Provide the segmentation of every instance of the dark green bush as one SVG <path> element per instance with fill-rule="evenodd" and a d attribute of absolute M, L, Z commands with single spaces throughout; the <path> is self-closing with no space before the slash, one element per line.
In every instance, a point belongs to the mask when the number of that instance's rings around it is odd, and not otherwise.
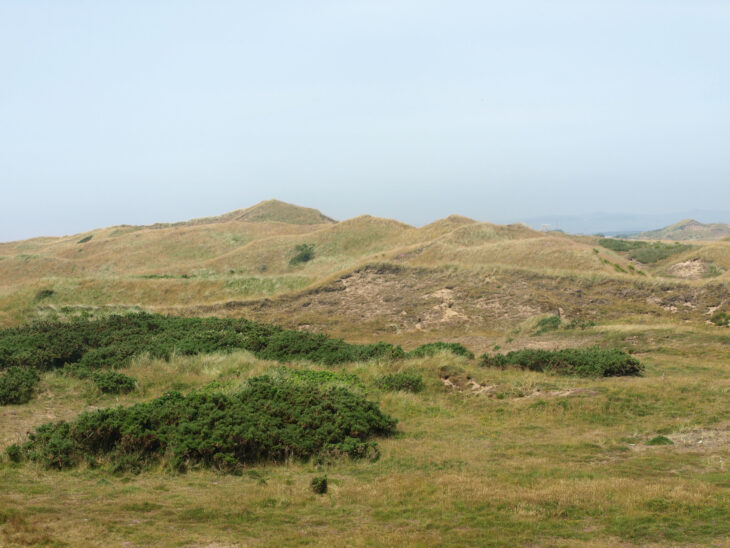
<path fill-rule="evenodd" d="M 420 346 L 407 354 L 408 357 L 423 357 L 432 356 L 443 351 L 447 351 L 459 356 L 463 356 L 469 359 L 474 359 L 474 354 L 459 343 L 433 342 L 435 343 L 428 343 Z"/>
<path fill-rule="evenodd" d="M 351 361 L 361 361 L 373 359 L 397 359 L 406 356 L 401 348 L 383 342 L 367 345 L 354 345 L 319 334 L 284 329 L 280 327 L 241 319 L 199 318 L 182 318 L 141 313 L 122 316 L 112 316 L 98 320 L 78 319 L 67 322 L 40 322 L 17 328 L 0 330 L 0 369 L 14 365 L 42 370 L 71 366 L 69 373 L 79 376 L 89 376 L 92 371 L 99 369 L 114 369 L 126 366 L 135 355 L 146 354 L 156 358 L 169 359 L 173 353 L 187 355 L 245 349 L 262 358 L 281 361 L 308 360 L 329 365 Z"/>
<path fill-rule="evenodd" d="M 89 235 L 81 239 L 77 242 L 77 244 L 81 244 L 85 243 L 89 241 L 93 238 L 93 235 Z"/>
<path fill-rule="evenodd" d="M 377 445 L 369 438 L 394 432 L 396 421 L 380 411 L 376 404 L 342 387 L 321 388 L 312 383 L 295 383 L 263 376 L 251 379 L 241 391 L 229 396 L 219 393 L 194 392 L 186 397 L 174 391 L 167 393 L 150 402 L 83 413 L 72 422 L 49 423 L 36 428 L 22 448 L 24 456 L 51 468 L 63 469 L 82 463 L 87 455 L 108 461 L 114 470 L 137 472 L 149 464 L 162 461 L 172 470 L 183 471 L 191 467 L 208 467 L 227 472 L 238 472 L 243 464 L 265 461 L 281 462 L 290 458 L 305 459 L 318 455 L 377 456 Z"/>
<path fill-rule="evenodd" d="M 659 435 L 647 441 L 647 445 L 655 446 L 662 445 L 674 445 L 674 443 L 668 438 L 662 435 Z"/>
<path fill-rule="evenodd" d="M 11 444 L 6 448 L 5 452 L 8 458 L 11 462 L 18 463 L 22 461 L 22 452 L 21 447 L 17 444 Z"/>
<path fill-rule="evenodd" d="M 510 352 L 506 354 L 485 355 L 481 356 L 481 365 L 500 368 L 515 367 L 541 372 L 552 372 L 565 375 L 574 375 L 588 377 L 601 377 L 639 375 L 643 372 L 644 367 L 639 361 L 623 351 L 616 349 L 603 349 L 596 347 L 555 350 L 538 350 L 528 349 Z"/>
<path fill-rule="evenodd" d="M 302 244 L 298 244 L 294 249 L 294 254 L 290 261 L 290 265 L 295 265 L 307 262 L 314 258 L 314 244 L 308 244 L 304 243 Z"/>
<path fill-rule="evenodd" d="M 23 404 L 28 402 L 32 397 L 35 389 L 40 380 L 38 374 L 32 370 L 15 366 L 12 366 L 2 373 L 0 373 L 0 405 L 15 404 Z"/>
<path fill-rule="evenodd" d="M 730 314 L 723 312 L 716 312 L 711 316 L 710 321 L 714 324 L 718 326 L 730 326 Z"/>
<path fill-rule="evenodd" d="M 561 324 L 561 320 L 559 316 L 553 315 L 541 319 L 537 322 L 536 329 L 532 336 L 537 336 L 547 332 L 552 331 L 559 329 Z"/>
<path fill-rule="evenodd" d="M 401 373 L 388 374 L 381 377 L 376 380 L 376 385 L 380 388 L 387 391 L 404 391 L 416 393 L 422 391 L 424 387 L 424 384 L 421 375 L 399 372 Z"/>
<path fill-rule="evenodd" d="M 311 481 L 310 486 L 311 490 L 316 494 L 323 494 L 327 493 L 328 487 L 328 481 L 326 476 L 320 476 L 314 477 Z"/>
<path fill-rule="evenodd" d="M 37 301 L 44 300 L 44 299 L 52 297 L 55 293 L 56 292 L 52 289 L 43 289 L 36 292 L 35 299 Z"/>
<path fill-rule="evenodd" d="M 130 392 L 135 389 L 136 383 L 136 379 L 132 377 L 113 371 L 98 371 L 93 374 L 91 378 L 95 385 L 99 388 L 101 392 L 111 394 L 121 394 Z"/>

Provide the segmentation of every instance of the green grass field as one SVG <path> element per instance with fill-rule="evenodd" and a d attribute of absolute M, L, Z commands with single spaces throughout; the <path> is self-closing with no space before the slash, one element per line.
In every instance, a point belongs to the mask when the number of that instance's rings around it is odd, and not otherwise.
<path fill-rule="evenodd" d="M 112 475 L 108 470 L 83 467 L 63 472 L 51 471 L 32 463 L 14 464 L 5 459 L 0 470 L 0 539 L 7 545 L 203 545 L 224 546 L 247 545 L 486 545 L 505 546 L 726 545 L 730 531 L 730 366 L 727 356 L 730 334 L 721 329 L 611 325 L 587 329 L 582 335 L 588 343 L 601 342 L 634 351 L 648 369 L 643 377 L 586 379 L 507 369 L 480 368 L 476 361 L 444 353 L 423 359 L 346 364 L 330 369 L 358 375 L 368 395 L 399 421 L 396 436 L 377 440 L 383 453 L 377 462 L 336 459 L 317 465 L 313 461 L 247 466 L 240 477 L 199 470 L 176 475 L 159 468 L 135 474 Z M 136 358 L 123 372 L 139 379 L 138 390 L 123 396 L 105 396 L 89 382 L 53 372 L 44 374 L 39 396 L 26 405 L 0 407 L 3 447 L 20 440 L 32 426 L 58 418 L 70 418 L 82 410 L 146 401 L 167 390 L 187 391 L 214 381 L 231 390 L 247 378 L 281 367 L 278 363 L 259 361 L 247 352 L 174 358 L 169 361 Z M 379 391 L 374 379 L 395 370 L 422 374 L 426 388 L 418 394 Z M 328 494 L 316 495 L 308 487 L 312 478 L 324 473 L 329 481 Z M 575 341 L 575 333 L 564 331 L 541 336 L 555 346 Z M 668 446 L 648 444 L 660 434 L 672 441 Z M 322 369 L 305 363 L 294 367 Z"/>

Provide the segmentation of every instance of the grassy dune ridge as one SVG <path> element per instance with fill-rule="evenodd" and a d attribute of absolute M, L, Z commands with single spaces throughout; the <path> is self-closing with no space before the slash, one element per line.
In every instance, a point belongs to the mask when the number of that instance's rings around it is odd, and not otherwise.
<path fill-rule="evenodd" d="M 614 277 L 630 284 L 641 278 L 679 280 L 692 286 L 713 283 L 727 284 L 730 267 L 730 247 L 727 241 L 693 242 L 692 248 L 650 264 L 638 263 L 627 254 L 600 246 L 597 238 L 534 231 L 523 225 L 500 226 L 454 216 L 417 228 L 393 220 L 362 216 L 337 223 L 317 211 L 271 201 L 221 216 L 171 224 L 140 227 L 112 227 L 59 238 L 41 238 L 0 244 L 0 325 L 16 325 L 33 318 L 77 307 L 143 308 L 154 312 L 180 306 L 208 306 L 241 300 L 258 301 L 318 289 L 329 280 L 376 262 L 389 262 L 416 268 L 451 267 L 465 273 L 488 269 L 516 269 L 558 278 L 566 274 Z M 304 244 L 314 245 L 314 258 L 304 263 L 290 264 L 296 246 Z M 43 290 L 53 292 L 42 299 L 37 296 Z"/>

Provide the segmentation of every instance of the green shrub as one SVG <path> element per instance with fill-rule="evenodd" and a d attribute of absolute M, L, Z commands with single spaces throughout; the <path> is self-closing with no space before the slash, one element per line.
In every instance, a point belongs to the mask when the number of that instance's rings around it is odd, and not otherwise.
<path fill-rule="evenodd" d="M 89 235 L 81 239 L 77 242 L 77 244 L 81 244 L 85 243 L 89 241 L 93 238 L 93 235 Z"/>
<path fill-rule="evenodd" d="M 22 461 L 22 452 L 21 447 L 17 444 L 10 444 L 5 450 L 6 455 L 11 462 L 18 463 Z"/>
<path fill-rule="evenodd" d="M 580 318 L 573 318 L 569 324 L 565 326 L 565 329 L 579 329 L 584 330 L 590 327 L 595 326 L 595 322 L 591 320 L 587 320 Z"/>
<path fill-rule="evenodd" d="M 655 446 L 662 445 L 674 445 L 674 443 L 668 438 L 662 435 L 659 435 L 647 441 L 647 445 Z"/>
<path fill-rule="evenodd" d="M 44 299 L 52 297 L 55 293 L 56 292 L 52 289 L 43 289 L 36 292 L 35 299 L 37 301 L 44 300 Z"/>
<path fill-rule="evenodd" d="M 295 265 L 307 262 L 314 258 L 314 244 L 308 244 L 304 243 L 302 244 L 298 244 L 294 249 L 294 254 L 290 261 L 290 265 Z"/>
<path fill-rule="evenodd" d="M 421 375 L 399 372 L 401 373 L 388 374 L 381 377 L 376 380 L 376 385 L 383 390 L 390 391 L 404 391 L 417 393 L 423 390 L 424 384 Z"/>
<path fill-rule="evenodd" d="M 724 327 L 730 326 L 730 314 L 723 312 L 716 312 L 711 316 L 710 321 L 714 324 L 718 326 L 726 326 Z"/>
<path fill-rule="evenodd" d="M 561 322 L 560 317 L 556 315 L 552 315 L 541 319 L 537 322 L 536 329 L 532 336 L 537 336 L 550 331 L 554 331 L 560 328 Z"/>
<path fill-rule="evenodd" d="M 15 366 L 11 366 L 4 373 L 0 373 L 0 405 L 15 404 L 23 404 L 28 402 L 32 397 L 36 387 L 40 380 L 38 374 L 32 370 Z"/>
<path fill-rule="evenodd" d="M 111 394 L 120 394 L 127 393 L 135 389 L 136 383 L 136 379 L 132 377 L 113 371 L 98 371 L 93 374 L 91 378 L 95 385 L 99 388 L 101 392 Z"/>
<path fill-rule="evenodd" d="M 316 494 L 323 494 L 327 493 L 328 487 L 328 481 L 326 476 L 320 476 L 314 477 L 311 481 L 310 486 L 311 490 Z"/>
<path fill-rule="evenodd" d="M 43 370 L 70 366 L 69 373 L 79 376 L 87 376 L 97 369 L 115 369 L 123 367 L 136 355 L 147 354 L 154 358 L 169 359 L 172 354 L 191 355 L 203 353 L 224 352 L 240 349 L 251 351 L 260 358 L 281 361 L 308 360 L 329 365 L 352 361 L 363 361 L 373 359 L 398 359 L 406 356 L 401 347 L 383 343 L 364 345 L 355 345 L 320 334 L 283 329 L 277 326 L 240 319 L 205 318 L 182 318 L 141 313 L 121 316 L 112 316 L 98 320 L 76 319 L 68 322 L 54 321 L 40 322 L 17 328 L 0 330 L 0 369 L 13 365 Z"/>
<path fill-rule="evenodd" d="M 153 463 L 163 461 L 170 470 L 183 471 L 193 467 L 206 467 L 228 472 L 238 472 L 244 464 L 266 461 L 281 462 L 291 458 L 304 459 L 320 455 L 348 455 L 354 458 L 377 455 L 377 445 L 369 438 L 394 433 L 396 421 L 380 411 L 376 404 L 342 387 L 321 388 L 312 384 L 295 383 L 263 376 L 250 379 L 244 388 L 234 394 L 194 392 L 187 396 L 174 392 L 167 393 L 150 402 L 83 413 L 72 422 L 49 423 L 38 427 L 23 446 L 23 454 L 29 459 L 57 469 L 73 467 L 84 461 L 87 455 L 108 461 L 116 472 L 138 471 Z"/>
<path fill-rule="evenodd" d="M 598 245 L 612 251 L 628 251 L 649 245 L 647 242 L 645 242 L 634 240 L 618 240 L 614 238 L 602 238 L 598 241 Z"/>
<path fill-rule="evenodd" d="M 423 357 L 432 356 L 440 352 L 445 351 L 451 352 L 452 354 L 465 357 L 468 359 L 474 359 L 474 354 L 459 343 L 433 342 L 435 343 L 428 343 L 420 346 L 407 354 L 408 357 Z"/>
<path fill-rule="evenodd" d="M 541 372 L 552 372 L 565 375 L 574 375 L 586 377 L 602 377 L 640 375 L 644 368 L 640 362 L 625 352 L 617 349 L 603 349 L 596 347 L 555 350 L 538 350 L 528 349 L 510 352 L 506 354 L 489 355 L 485 354 L 481 357 L 481 366 L 506 368 L 514 367 Z"/>

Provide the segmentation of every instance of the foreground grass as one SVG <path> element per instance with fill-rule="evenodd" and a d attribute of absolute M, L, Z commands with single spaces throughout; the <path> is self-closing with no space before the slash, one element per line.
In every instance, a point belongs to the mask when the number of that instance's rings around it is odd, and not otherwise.
<path fill-rule="evenodd" d="M 335 460 L 322 465 L 294 461 L 281 466 L 256 465 L 235 476 L 200 471 L 175 476 L 156 469 L 138 475 L 114 476 L 104 469 L 82 468 L 62 473 L 47 471 L 34 465 L 3 463 L 0 468 L 0 544 L 13 545 L 265 545 L 500 545 L 587 546 L 644 545 L 725 545 L 730 534 L 730 408 L 730 365 L 727 361 L 727 340 L 704 332 L 625 329 L 586 334 L 592 344 L 597 338 L 633 347 L 648 367 L 643 378 L 578 379 L 531 372 L 480 368 L 475 362 L 447 354 L 399 363 L 350 364 L 332 369 L 359 375 L 369 396 L 380 401 L 381 409 L 399 419 L 399 435 L 378 441 L 383 455 L 376 463 Z M 0 447 L 11 444 L 32 426 L 59 417 L 73 417 L 79 410 L 146 400 L 167 389 L 188 390 L 214 381 L 223 390 L 233 390 L 248 378 L 281 366 L 241 353 L 156 360 L 138 357 L 123 371 L 139 379 L 139 390 L 116 398 L 98 393 L 90 383 L 48 372 L 43 378 L 43 393 L 28 405 L 1 408 Z M 379 392 L 374 383 L 380 375 L 400 370 L 423 375 L 425 388 L 420 394 Z M 491 392 L 477 395 L 464 383 L 462 390 L 445 388 L 440 378 L 446 369 L 453 379 L 468 377 Z M 309 481 L 324 472 L 329 478 L 329 492 L 321 497 L 310 492 Z M 650 447 L 646 442 L 661 433 L 675 444 Z"/>

